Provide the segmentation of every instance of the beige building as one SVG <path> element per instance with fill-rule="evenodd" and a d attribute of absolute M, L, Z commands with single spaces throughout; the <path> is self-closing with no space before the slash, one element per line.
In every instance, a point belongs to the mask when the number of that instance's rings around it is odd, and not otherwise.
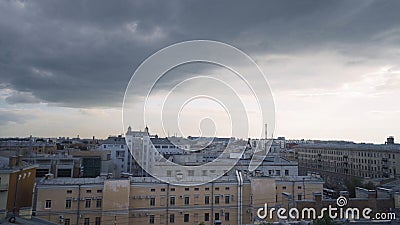
<path fill-rule="evenodd" d="M 303 144 L 295 146 L 292 149 L 293 156 L 299 163 L 299 173 L 304 174 L 308 171 L 313 172 L 317 172 L 321 174 L 327 182 L 339 182 L 345 178 L 353 177 L 368 178 L 400 178 L 400 144 L 387 144 L 383 145 L 369 144 L 341 143 L 328 143 L 307 144 Z"/>
<path fill-rule="evenodd" d="M 294 190 L 294 195 L 299 197 L 299 194 L 306 193 L 302 199 L 313 198 L 312 192 L 322 192 L 323 183 L 320 179 L 309 177 L 274 178 L 270 177 L 254 177 L 244 178 L 240 184 L 236 178 L 224 177 L 214 182 L 198 186 L 172 186 L 149 177 L 137 178 L 127 179 L 76 178 L 58 178 L 45 180 L 37 185 L 37 199 L 35 214 L 39 218 L 62 224 L 82 224 L 86 225 L 93 224 L 174 224 L 179 225 L 204 223 L 208 225 L 216 223 L 234 225 L 252 223 L 256 218 L 256 211 L 266 203 L 273 205 L 282 204 L 282 192 L 289 193 Z"/>
<path fill-rule="evenodd" d="M 21 210 L 31 211 L 32 203 L 32 199 L 35 180 L 36 167 L 31 165 L 23 165 L 21 161 L 21 157 L 10 157 L 9 159 L 1 157 L 0 160 L 0 219 L 4 219 L 7 215 L 11 215 L 14 211 L 19 214 Z"/>
<path fill-rule="evenodd" d="M 30 138 L 23 139 L 15 138 L 5 138 L 0 140 L 0 151 L 12 151 L 17 153 L 15 154 L 23 155 L 25 156 L 33 153 L 42 154 L 53 154 L 56 152 L 57 148 L 56 144 L 53 142 L 49 140 L 38 139 Z"/>

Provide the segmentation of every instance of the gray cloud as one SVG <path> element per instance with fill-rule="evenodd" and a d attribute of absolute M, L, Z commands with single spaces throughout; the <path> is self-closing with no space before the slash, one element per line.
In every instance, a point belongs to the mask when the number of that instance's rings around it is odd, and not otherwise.
<path fill-rule="evenodd" d="M 357 62 L 362 63 L 364 59 L 359 56 L 370 58 L 379 57 L 389 48 L 398 48 L 400 39 L 393 37 L 400 27 L 399 1 L 263 1 L 255 2 L 209 1 L 131 1 L 127 2 L 97 1 L 58 2 L 54 1 L 1 1 L 0 6 L 0 81 L 18 93 L 7 98 L 7 103 L 46 102 L 56 105 L 72 107 L 113 107 L 121 105 L 124 90 L 135 68 L 146 58 L 157 50 L 170 44 L 185 40 L 196 39 L 211 39 L 230 43 L 251 54 L 263 54 L 311 52 L 317 49 L 324 49 L 355 57 Z M 288 79 L 289 74 L 281 79 Z"/>
<path fill-rule="evenodd" d="M 0 125 L 6 125 L 12 123 L 22 124 L 27 121 L 36 117 L 37 116 L 31 115 L 29 115 L 23 112 L 10 110 L 1 110 L 0 108 Z"/>
<path fill-rule="evenodd" d="M 9 104 L 29 103 L 37 103 L 41 102 L 30 93 L 24 92 L 16 92 L 14 93 L 13 93 L 9 96 L 5 98 L 5 101 Z"/>

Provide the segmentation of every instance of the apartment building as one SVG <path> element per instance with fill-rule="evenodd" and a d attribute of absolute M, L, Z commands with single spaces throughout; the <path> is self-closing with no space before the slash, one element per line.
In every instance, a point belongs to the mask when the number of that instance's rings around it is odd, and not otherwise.
<path fill-rule="evenodd" d="M 29 155 L 33 153 L 43 154 L 52 154 L 56 152 L 57 148 L 56 143 L 49 139 L 34 138 L 30 137 L 31 138 L 4 138 L 0 139 L 0 150 L 4 151 L 4 150 L 17 152 L 16 153 L 19 155 Z"/>
<path fill-rule="evenodd" d="M 45 180 L 38 184 L 36 190 L 37 200 L 34 212 L 37 217 L 61 224 L 81 224 L 86 225 L 93 224 L 97 225 L 104 224 L 172 224 L 176 225 L 197 224 L 203 222 L 207 225 L 216 224 L 229 224 L 233 225 L 251 223 L 256 220 L 256 211 L 266 203 L 270 205 L 282 205 L 282 192 L 291 193 L 294 189 L 294 195 L 298 196 L 301 193 L 306 193 L 302 199 L 307 199 L 312 196 L 313 192 L 322 192 L 323 180 L 313 177 L 299 177 L 295 179 L 266 177 L 246 177 L 242 179 L 230 176 L 225 176 L 213 182 L 198 186 L 173 186 L 150 177 L 136 177 L 128 179 L 75 178 L 57 178 Z"/>
<path fill-rule="evenodd" d="M 36 167 L 31 165 L 27 165 L 23 164 L 20 157 L 15 156 L 8 158 L 0 157 L 0 219 L 4 219 L 8 215 L 12 214 L 14 212 L 22 214 L 21 211 L 25 210 L 30 211 L 32 204 L 32 198 L 35 179 Z"/>
<path fill-rule="evenodd" d="M 51 155 L 47 154 L 36 154 L 31 157 L 24 157 L 22 160 L 29 163 L 37 165 L 36 173 L 36 177 L 41 178 L 45 177 L 46 175 L 50 173 L 57 177 L 78 177 L 81 163 L 80 159 L 68 155 L 58 154 Z"/>
<path fill-rule="evenodd" d="M 107 174 L 113 171 L 113 167 L 111 157 L 111 151 L 103 150 L 88 150 L 68 149 L 67 154 L 72 156 L 81 160 L 81 164 L 80 177 L 85 177 L 94 178 L 103 174 Z"/>
<path fill-rule="evenodd" d="M 132 161 L 132 157 L 128 147 L 126 143 L 125 138 L 121 136 L 123 135 L 120 135 L 116 136 L 111 136 L 109 137 L 105 140 L 101 142 L 100 149 L 101 150 L 110 152 L 110 158 L 112 161 L 113 167 L 111 168 L 113 173 L 115 177 L 119 177 L 122 173 L 131 173 L 132 171 L 131 165 Z"/>
<path fill-rule="evenodd" d="M 343 179 L 351 177 L 368 178 L 378 178 L 382 179 L 391 178 L 400 178 L 400 144 L 394 144 L 390 136 L 390 140 L 384 144 L 359 144 L 348 142 L 341 142 L 335 143 L 327 142 L 323 142 L 311 144 L 301 144 L 297 145 L 292 148 L 293 158 L 299 162 L 299 173 L 304 174 L 308 171 L 320 173 L 328 182 L 341 182 Z"/>
<path fill-rule="evenodd" d="M 151 141 L 152 143 L 159 153 L 163 155 L 164 157 L 170 155 L 184 154 L 185 151 L 174 144 L 167 138 L 161 138 L 157 137 L 155 138 L 151 138 Z"/>

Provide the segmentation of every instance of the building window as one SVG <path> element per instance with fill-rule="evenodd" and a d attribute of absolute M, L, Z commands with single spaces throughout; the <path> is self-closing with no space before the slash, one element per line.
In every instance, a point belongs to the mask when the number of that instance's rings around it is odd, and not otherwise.
<path fill-rule="evenodd" d="M 206 205 L 210 204 L 210 196 L 205 196 L 205 203 Z"/>
<path fill-rule="evenodd" d="M 276 176 L 280 176 L 280 170 L 276 170 Z"/>
<path fill-rule="evenodd" d="M 72 194 L 72 190 L 67 190 L 67 194 Z"/>
<path fill-rule="evenodd" d="M 215 197 L 215 204 L 219 204 L 220 198 L 219 194 L 218 196 L 217 194 Z"/>
<path fill-rule="evenodd" d="M 91 206 L 91 199 L 86 199 L 85 202 L 85 208 L 90 208 Z"/>
<path fill-rule="evenodd" d="M 96 199 L 96 206 L 97 208 L 101 208 L 102 206 L 102 199 Z"/>
<path fill-rule="evenodd" d="M 209 188 L 207 187 L 206 186 L 205 191 L 209 191 Z"/>
<path fill-rule="evenodd" d="M 230 197 L 231 196 L 227 195 L 225 197 L 225 204 L 229 204 L 230 202 Z"/>
<path fill-rule="evenodd" d="M 194 191 L 199 191 L 199 188 L 194 188 Z"/>
<path fill-rule="evenodd" d="M 84 225 L 90 225 L 90 218 L 84 218 Z"/>
<path fill-rule="evenodd" d="M 155 222 L 155 216 L 154 215 L 150 215 L 149 219 L 149 223 L 152 224 L 156 223 Z"/>
<path fill-rule="evenodd" d="M 45 203 L 45 209 L 50 209 L 51 207 L 51 200 L 46 200 Z"/>
<path fill-rule="evenodd" d="M 219 189 L 219 187 L 216 187 L 215 190 L 218 191 Z"/>
<path fill-rule="evenodd" d="M 302 200 L 302 194 L 298 194 L 298 200 Z"/>
<path fill-rule="evenodd" d="M 289 170 L 285 170 L 285 176 L 289 176 Z"/>
<path fill-rule="evenodd" d="M 96 217 L 95 220 L 95 225 L 101 225 L 101 217 Z"/>
<path fill-rule="evenodd" d="M 71 207 L 71 203 L 73 202 L 69 199 L 67 199 L 66 202 L 65 208 L 68 209 L 72 208 Z"/>
<path fill-rule="evenodd" d="M 91 190 L 86 190 L 86 193 L 91 193 Z"/>
<path fill-rule="evenodd" d="M 229 221 L 230 220 L 230 216 L 229 212 L 225 212 L 225 221 Z"/>
<path fill-rule="evenodd" d="M 185 196 L 184 199 L 184 203 L 185 205 L 189 205 L 189 196 Z"/>
<path fill-rule="evenodd" d="M 209 221 L 210 217 L 209 219 L 209 213 L 205 213 L 204 216 L 204 221 L 207 221 L 205 222 Z"/>
<path fill-rule="evenodd" d="M 282 189 L 285 190 L 286 190 L 286 186 L 283 186 Z"/>
<path fill-rule="evenodd" d="M 176 188 L 171 188 L 170 190 L 171 192 L 176 190 L 174 189 Z"/>
<path fill-rule="evenodd" d="M 171 196 L 170 199 L 170 205 L 175 205 L 175 196 Z"/>
<path fill-rule="evenodd" d="M 184 222 L 189 222 L 189 214 L 184 214 Z"/>
<path fill-rule="evenodd" d="M 70 225 L 70 219 L 68 218 L 64 220 L 64 225 Z"/>
<path fill-rule="evenodd" d="M 151 192 L 155 192 L 155 189 L 151 189 Z"/>
<path fill-rule="evenodd" d="M 165 192 L 165 188 L 161 188 L 161 192 Z"/>
<path fill-rule="evenodd" d="M 220 218 L 219 217 L 219 213 L 215 213 L 214 218 L 215 220 L 219 220 Z"/>
<path fill-rule="evenodd" d="M 170 223 L 174 223 L 175 221 L 175 215 L 174 214 L 170 214 L 170 215 L 169 219 Z"/>
<path fill-rule="evenodd" d="M 189 191 L 189 188 L 185 188 L 185 191 Z"/>
<path fill-rule="evenodd" d="M 302 186 L 298 186 L 298 189 L 302 189 Z"/>
<path fill-rule="evenodd" d="M 151 198 L 150 199 L 150 206 L 155 206 L 155 198 L 153 197 Z"/>
<path fill-rule="evenodd" d="M 103 190 L 99 189 L 98 188 L 97 193 L 102 193 L 102 191 Z"/>

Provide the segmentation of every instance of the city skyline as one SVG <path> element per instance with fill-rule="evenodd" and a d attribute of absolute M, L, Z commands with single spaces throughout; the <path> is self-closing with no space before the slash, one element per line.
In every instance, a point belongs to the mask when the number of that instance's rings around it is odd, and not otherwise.
<path fill-rule="evenodd" d="M 400 136 L 400 105 L 396 103 L 396 97 L 400 96 L 400 16 L 397 11 L 400 3 L 395 1 L 346 1 L 264 2 L 260 5 L 234 2 L 222 2 L 205 4 L 172 1 L 160 3 L 139 1 L 124 4 L 104 2 L 95 5 L 88 2 L 80 3 L 78 7 L 65 2 L 39 2 L 5 1 L 0 3 L 0 46 L 2 50 L 0 56 L 0 137 L 30 136 L 57 137 L 61 136 L 102 137 L 123 133 L 121 117 L 123 94 L 130 78 L 141 62 L 160 49 L 177 42 L 196 39 L 207 39 L 225 42 L 242 50 L 255 60 L 268 79 L 275 100 L 276 118 L 274 137 L 283 136 L 294 139 L 348 140 L 358 142 L 384 143 L 387 136 Z M 177 72 L 172 78 L 161 83 L 161 87 L 182 78 Z M 149 126 L 151 133 L 161 134 L 161 127 Z M 144 129 L 143 124 L 131 124 L 134 129 Z M 181 94 L 190 93 L 190 89 L 183 89 Z M 169 130 L 170 135 L 178 131 Z"/>

